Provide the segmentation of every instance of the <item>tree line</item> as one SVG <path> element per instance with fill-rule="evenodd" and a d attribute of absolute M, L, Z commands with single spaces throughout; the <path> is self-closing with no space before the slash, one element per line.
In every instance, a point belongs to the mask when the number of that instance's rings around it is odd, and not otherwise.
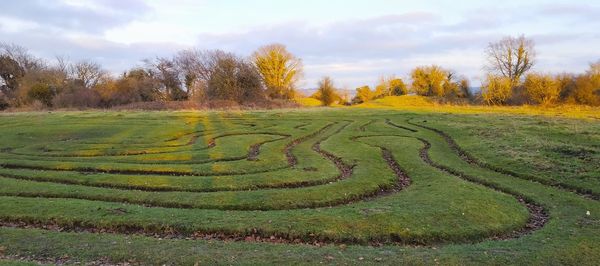
<path fill-rule="evenodd" d="M 71 62 L 62 56 L 51 62 L 35 57 L 25 48 L 17 45 L 0 43 L 0 109 L 36 105 L 46 108 L 105 108 L 142 102 L 189 101 L 203 103 L 223 102 L 244 105 L 268 105 L 274 101 L 291 101 L 298 96 L 297 87 L 303 73 L 302 60 L 288 51 L 284 45 L 274 44 L 263 46 L 247 57 L 219 50 L 206 50 L 190 49 L 182 50 L 170 57 L 160 57 L 143 60 L 143 65 L 124 72 L 116 78 L 99 64 L 90 60 Z M 319 80 L 317 92 L 312 96 L 327 106 L 336 103 L 348 105 L 364 103 L 378 98 L 411 94 L 432 97 L 445 102 L 498 105 L 511 105 L 528 104 L 551 105 L 562 103 L 593 105 L 600 105 L 600 61 L 590 64 L 589 70 L 580 74 L 563 73 L 559 74 L 534 72 L 536 53 L 533 41 L 523 36 L 507 37 L 489 44 L 485 51 L 487 60 L 485 77 L 480 91 L 473 91 L 467 78 L 438 65 L 418 66 L 410 72 L 410 83 L 395 76 L 381 77 L 374 88 L 364 86 L 357 88 L 355 96 L 351 99 L 337 87 L 329 76 Z"/>
<path fill-rule="evenodd" d="M 589 68 L 585 73 L 579 74 L 564 73 L 556 74 L 535 72 L 531 71 L 535 63 L 535 51 L 533 41 L 524 37 L 507 37 L 497 42 L 489 44 L 486 50 L 486 56 L 488 60 L 487 68 L 488 72 L 482 86 L 481 97 L 485 103 L 494 105 L 513 104 L 530 104 L 551 105 L 559 103 L 584 104 L 596 106 L 600 105 L 600 61 L 590 64 Z"/>
<path fill-rule="evenodd" d="M 324 93 L 331 94 L 325 98 L 345 104 L 358 104 L 389 96 L 397 96 L 411 94 L 436 98 L 444 102 L 456 102 L 476 104 L 501 105 L 515 105 L 528 104 L 551 105 L 562 103 L 573 104 L 580 104 L 596 106 L 600 105 L 600 61 L 590 64 L 589 70 L 581 74 L 562 73 L 558 74 L 532 72 L 535 62 L 535 49 L 533 41 L 522 36 L 518 37 L 506 37 L 496 42 L 490 43 L 484 52 L 488 61 L 485 68 L 486 74 L 480 91 L 472 91 L 468 79 L 438 65 L 420 66 L 413 69 L 410 74 L 411 82 L 407 84 L 401 79 L 394 76 L 380 78 L 374 89 L 368 86 L 363 86 L 356 89 L 355 97 L 349 102 L 344 102 L 343 97 L 338 96 L 335 89 L 330 89 L 332 82 L 329 77 L 320 82 L 319 91 L 312 96 L 320 100 Z"/>
<path fill-rule="evenodd" d="M 273 44 L 261 47 L 250 56 L 245 57 L 219 50 L 207 50 L 189 49 L 180 51 L 171 57 L 160 57 L 144 60 L 143 66 L 132 68 L 115 78 L 99 64 L 90 60 L 71 62 L 63 57 L 58 57 L 52 63 L 33 56 L 26 48 L 13 44 L 1 43 L 0 48 L 0 109 L 33 105 L 57 108 L 105 108 L 139 102 L 174 101 L 185 101 L 208 102 L 222 101 L 240 104 L 267 104 L 271 101 L 293 99 L 303 71 L 302 61 L 291 53 L 282 44 Z"/>
<path fill-rule="evenodd" d="M 356 94 L 351 103 L 358 104 L 381 98 L 388 96 L 399 96 L 403 95 L 414 94 L 423 96 L 450 99 L 458 99 L 462 98 L 466 99 L 472 96 L 469 87 L 469 81 L 464 77 L 458 77 L 454 71 L 445 69 L 436 65 L 429 66 L 420 66 L 413 69 L 410 74 L 412 82 L 407 85 L 402 79 L 394 76 L 385 77 L 381 77 L 373 90 L 368 86 L 363 86 L 356 89 Z"/>

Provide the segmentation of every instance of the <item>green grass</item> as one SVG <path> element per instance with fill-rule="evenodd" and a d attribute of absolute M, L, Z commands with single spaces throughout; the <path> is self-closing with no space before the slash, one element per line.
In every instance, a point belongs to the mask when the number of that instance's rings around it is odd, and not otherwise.
<path fill-rule="evenodd" d="M 383 110 L 321 109 L 250 112 L 138 112 L 132 113 L 104 112 L 28 113 L 0 115 L 0 222 L 0 246 L 6 255 L 55 262 L 67 256 L 66 262 L 129 262 L 141 264 L 316 264 L 320 262 L 342 264 L 382 263 L 391 264 L 550 264 L 595 265 L 600 261 L 600 204 L 594 198 L 600 191 L 600 124 L 596 121 L 546 117 L 417 113 Z M 531 206 L 541 206 L 548 219 L 542 228 L 526 229 L 531 217 Z M 410 186 L 399 187 L 399 178 L 389 160 L 394 160 L 410 181 Z M 462 157 L 458 149 L 466 151 L 470 158 Z M 390 153 L 391 159 L 384 156 L 384 150 Z M 11 264 L 13 257 L 1 263 Z M 519 199 L 529 202 L 528 208 Z"/>
<path fill-rule="evenodd" d="M 542 119 L 530 117 L 520 117 L 517 122 L 511 117 L 478 116 L 464 115 L 449 115 L 428 118 L 428 124 L 449 134 L 455 136 L 464 135 L 457 139 L 458 144 L 482 161 L 494 166 L 562 185 L 600 195 L 600 147 L 600 123 L 587 123 L 581 120 L 563 119 Z"/>

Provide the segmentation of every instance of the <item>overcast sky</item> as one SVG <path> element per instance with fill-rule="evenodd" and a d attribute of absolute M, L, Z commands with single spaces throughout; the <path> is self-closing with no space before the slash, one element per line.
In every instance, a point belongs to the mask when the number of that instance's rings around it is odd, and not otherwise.
<path fill-rule="evenodd" d="M 68 56 L 72 60 L 93 59 L 115 74 L 141 64 L 141 59 L 171 55 L 177 50 L 192 47 L 203 49 L 220 49 L 246 56 L 261 45 L 275 42 L 287 45 L 289 50 L 303 59 L 305 66 L 305 78 L 302 85 L 307 88 L 314 87 L 318 79 L 326 74 L 333 77 L 337 85 L 353 89 L 361 85 L 373 85 L 380 75 L 395 75 L 405 78 L 413 66 L 428 64 L 438 64 L 467 76 L 477 85 L 483 73 L 483 52 L 487 44 L 508 35 L 525 35 L 535 40 L 538 54 L 536 70 L 558 72 L 580 72 L 585 70 L 590 62 L 600 59 L 600 1 L 510 1 L 476 1 L 326 0 L 157 0 L 153 1 L 131 0 L 21 0 L 0 2 L 0 41 L 19 44 L 28 48 L 36 55 L 50 59 L 58 55 Z"/>

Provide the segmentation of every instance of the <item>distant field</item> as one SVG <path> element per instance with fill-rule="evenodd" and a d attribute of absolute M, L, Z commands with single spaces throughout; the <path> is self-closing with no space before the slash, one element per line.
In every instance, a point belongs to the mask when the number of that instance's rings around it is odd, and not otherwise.
<path fill-rule="evenodd" d="M 245 112 L 77 112 L 0 114 L 0 257 L 8 264 L 15 262 L 72 263 L 193 264 L 315 264 L 324 263 L 347 264 L 379 263 L 388 264 L 544 264 L 598 265 L 600 258 L 600 125 L 593 112 L 582 115 L 528 116 L 526 111 L 503 115 L 453 109 L 447 114 L 418 102 L 414 110 L 394 110 L 388 99 L 358 108 L 330 108 Z"/>

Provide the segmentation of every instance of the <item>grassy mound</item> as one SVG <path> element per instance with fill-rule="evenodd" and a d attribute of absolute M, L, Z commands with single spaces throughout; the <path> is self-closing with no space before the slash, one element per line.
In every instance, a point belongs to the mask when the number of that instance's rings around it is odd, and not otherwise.
<path fill-rule="evenodd" d="M 590 120 L 596 120 L 600 119 L 600 108 L 581 105 L 574 105 L 566 104 L 554 106 L 531 106 L 527 105 L 517 106 L 488 106 L 460 104 L 444 104 L 438 103 L 433 99 L 426 97 L 414 95 L 406 95 L 402 96 L 390 96 L 353 106 L 359 108 L 398 110 L 411 111 L 429 113 L 479 114 L 517 115 L 555 117 L 559 117 L 574 118 Z"/>
<path fill-rule="evenodd" d="M 432 107 L 436 105 L 435 103 L 426 97 L 414 95 L 406 95 L 402 96 L 388 96 L 378 99 L 377 99 L 358 105 L 358 107 L 373 108 L 377 108 L 412 107 Z"/>
<path fill-rule="evenodd" d="M 315 107 L 322 106 L 322 102 L 321 101 L 311 97 L 302 97 L 294 99 L 296 100 L 294 101 L 304 107 Z"/>

